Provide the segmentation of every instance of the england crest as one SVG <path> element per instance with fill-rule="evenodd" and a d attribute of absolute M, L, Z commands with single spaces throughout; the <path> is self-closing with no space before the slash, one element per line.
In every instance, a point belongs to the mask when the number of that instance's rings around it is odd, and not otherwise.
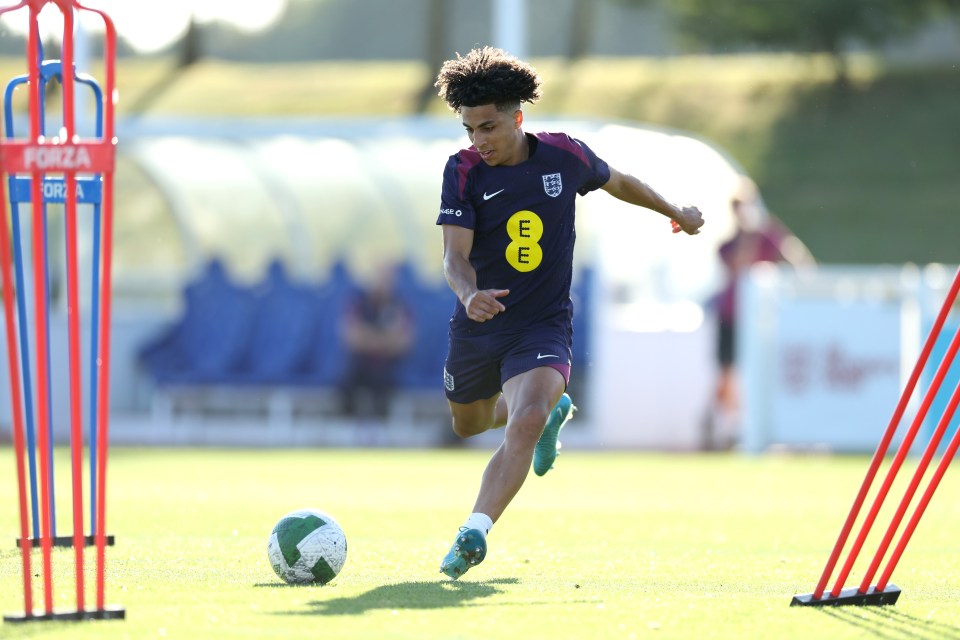
<path fill-rule="evenodd" d="M 554 173 L 541 176 L 542 177 L 545 193 L 551 197 L 556 197 L 560 195 L 562 191 L 562 182 L 560 173 Z"/>

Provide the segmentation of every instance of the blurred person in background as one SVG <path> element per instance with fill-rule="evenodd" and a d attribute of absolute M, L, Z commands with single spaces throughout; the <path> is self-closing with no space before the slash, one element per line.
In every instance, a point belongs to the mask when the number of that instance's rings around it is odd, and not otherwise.
<path fill-rule="evenodd" d="M 499 49 L 484 46 L 444 63 L 435 86 L 449 107 L 458 114 L 472 146 L 449 157 L 444 172 L 438 224 L 442 227 L 444 275 L 458 300 L 450 325 L 449 344 L 443 382 L 451 410 L 453 431 L 463 439 L 505 426 L 503 441 L 486 466 L 474 507 L 441 563 L 441 571 L 455 580 L 486 557 L 486 536 L 524 483 L 532 463 L 536 475 L 546 474 L 557 456 L 558 433 L 575 408 L 566 392 L 572 364 L 572 308 L 570 297 L 575 231 L 575 197 L 601 188 L 620 200 L 658 212 L 671 220 L 673 233 L 697 234 L 704 221 L 698 208 L 673 205 L 639 179 L 619 171 L 597 157 L 587 145 L 563 133 L 524 133 L 522 103 L 535 103 L 541 95 L 540 78 L 534 68 Z"/>
<path fill-rule="evenodd" d="M 394 269 L 385 265 L 379 268 L 370 286 L 359 289 L 346 306 L 342 324 L 342 334 L 347 350 L 347 364 L 340 386 L 341 408 L 343 414 L 353 417 L 370 418 L 385 422 L 389 411 L 389 405 L 395 391 L 397 368 L 410 351 L 412 340 L 412 321 L 409 307 L 394 292 Z"/>
<path fill-rule="evenodd" d="M 720 246 L 718 252 L 725 271 L 725 283 L 716 300 L 718 321 L 717 346 L 718 377 L 713 407 L 707 423 L 706 448 L 731 448 L 739 438 L 740 405 L 740 389 L 735 367 L 737 295 L 739 283 L 744 275 L 755 265 L 762 262 L 786 264 L 795 267 L 814 264 L 813 257 L 803 243 L 781 222 L 767 210 L 755 183 L 748 178 L 742 177 L 730 203 L 736 226 L 735 234 Z"/>

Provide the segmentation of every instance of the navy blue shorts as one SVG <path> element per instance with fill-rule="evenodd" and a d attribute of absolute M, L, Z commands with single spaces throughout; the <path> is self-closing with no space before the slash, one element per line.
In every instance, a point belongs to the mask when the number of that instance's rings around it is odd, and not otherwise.
<path fill-rule="evenodd" d="M 464 404 L 490 398 L 500 392 L 505 381 L 515 376 L 533 369 L 546 366 L 557 369 L 568 383 L 572 361 L 572 331 L 567 323 L 550 322 L 530 326 L 522 330 L 485 335 L 463 336 L 449 336 L 448 352 L 444 369 L 444 383 L 446 396 L 451 401 Z"/>

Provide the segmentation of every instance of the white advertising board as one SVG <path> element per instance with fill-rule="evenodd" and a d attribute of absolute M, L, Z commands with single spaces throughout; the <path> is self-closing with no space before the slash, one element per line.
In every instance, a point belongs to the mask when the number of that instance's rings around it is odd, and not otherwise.
<path fill-rule="evenodd" d="M 915 267 L 822 267 L 801 274 L 766 264 L 744 278 L 739 310 L 737 359 L 741 373 L 744 402 L 742 444 L 747 452 L 760 452 L 779 445 L 791 448 L 859 452 L 873 452 L 888 426 L 920 350 L 921 294 L 928 286 Z M 898 442 L 912 419 L 920 386 L 901 421 L 894 443 Z"/>

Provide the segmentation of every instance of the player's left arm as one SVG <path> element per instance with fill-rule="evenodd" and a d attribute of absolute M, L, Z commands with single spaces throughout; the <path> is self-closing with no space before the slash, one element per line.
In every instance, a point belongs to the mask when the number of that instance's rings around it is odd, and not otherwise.
<path fill-rule="evenodd" d="M 610 179 L 601 187 L 611 195 L 623 201 L 658 212 L 670 219 L 674 233 L 684 232 L 690 235 L 696 235 L 704 223 L 702 215 L 698 208 L 693 206 L 679 207 L 668 201 L 646 183 L 631 175 L 623 173 L 610 166 Z"/>

